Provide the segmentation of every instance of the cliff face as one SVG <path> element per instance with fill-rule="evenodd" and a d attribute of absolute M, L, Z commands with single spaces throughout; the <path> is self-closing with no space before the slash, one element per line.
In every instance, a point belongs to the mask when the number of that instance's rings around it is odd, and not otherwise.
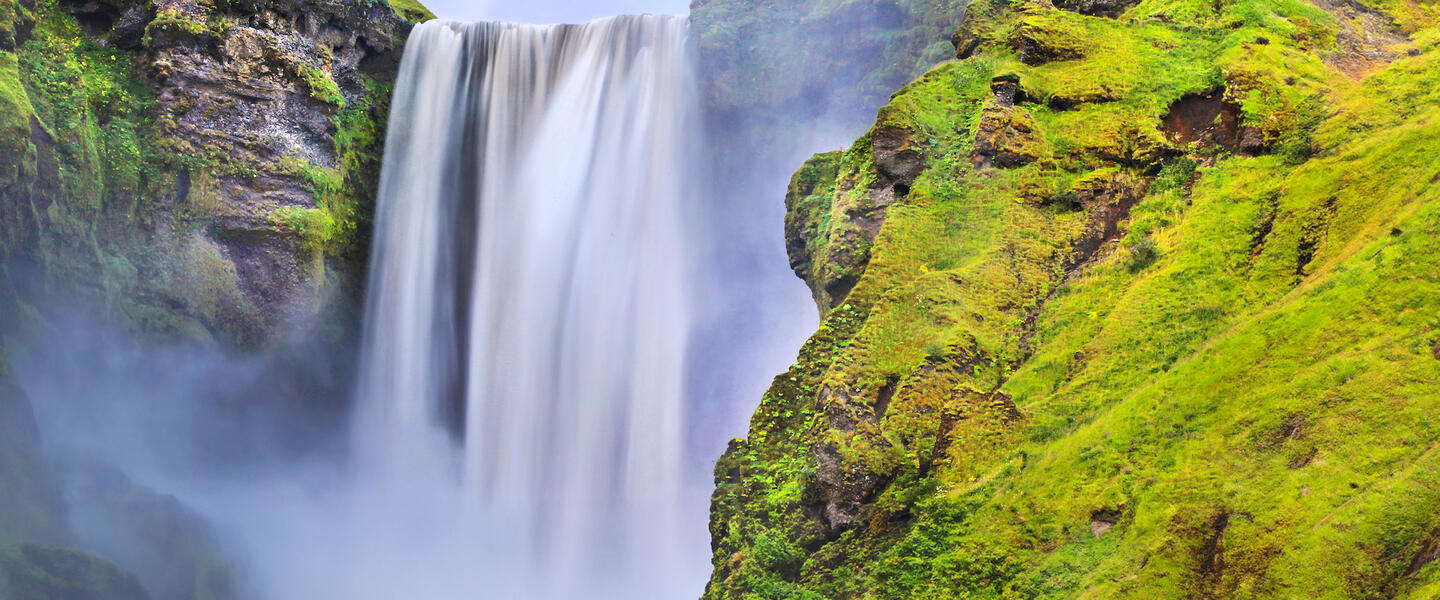
<path fill-rule="evenodd" d="M 43 319 L 42 312 L 61 304 L 91 305 L 144 331 L 169 337 L 220 338 L 243 345 L 265 345 L 279 330 L 329 306 L 345 310 L 340 287 L 360 285 L 363 238 L 377 176 L 389 91 L 411 18 L 425 18 L 424 10 L 365 0 L 324 2 L 55 0 L 5 0 L 0 5 L 0 135 L 0 283 L 9 333 Z"/>
<path fill-rule="evenodd" d="M 320 2 L 239 0 L 0 0 L 0 344 L 44 331 L 48 321 L 71 310 L 93 312 L 140 333 L 164 339 L 216 340 L 227 346 L 256 347 L 284 344 L 297 326 L 320 322 L 343 331 L 360 296 L 367 226 L 377 182 L 390 90 L 410 24 L 430 14 L 410 1 L 330 0 Z M 0 598 L 193 599 L 247 597 L 204 521 L 173 498 L 154 493 L 101 466 L 55 463 L 46 454 L 27 399 L 11 377 L 4 347 L 0 347 Z M 109 525 L 101 543 L 80 535 L 70 524 L 80 511 Z M 124 570 L 98 555 L 125 562 Z"/>
<path fill-rule="evenodd" d="M 811 285 L 824 318 L 819 331 L 764 397 L 745 440 L 735 440 L 717 466 L 711 526 L 715 570 L 705 598 L 1010 598 L 1431 597 L 1440 586 L 1436 403 L 1440 396 L 1440 79 L 1440 12 L 1429 3 L 1145 0 L 1138 2 L 1018 2 L 976 2 L 953 14 L 955 60 L 936 67 L 896 93 L 867 134 L 846 151 L 817 155 L 795 176 L 787 196 L 787 236 L 793 267 Z"/>

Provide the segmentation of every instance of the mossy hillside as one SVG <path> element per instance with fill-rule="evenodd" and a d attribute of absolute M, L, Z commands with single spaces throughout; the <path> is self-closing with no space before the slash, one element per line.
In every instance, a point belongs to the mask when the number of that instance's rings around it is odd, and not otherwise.
<path fill-rule="evenodd" d="M 1417 52 L 1360 82 L 1327 64 L 1338 20 L 1303 3 L 1238 3 L 1216 24 L 1172 26 L 1150 20 L 1157 10 L 1201 9 L 1150 1 L 1116 21 L 1023 6 L 995 9 L 976 57 L 935 71 L 894 99 L 915 108 L 913 122 L 949 123 L 951 141 L 927 134 L 926 170 L 905 201 L 891 208 L 858 284 L 763 401 L 747 440 L 737 441 L 718 467 L 715 501 L 716 571 L 709 598 L 1186 597 L 1379 597 L 1428 585 L 1427 544 L 1435 528 L 1428 448 L 1437 437 L 1427 414 L 1440 374 L 1435 349 L 1435 198 L 1434 37 L 1424 28 L 1409 43 Z M 1010 72 L 1018 74 L 1047 153 L 1019 169 L 974 169 L 966 149 L 989 100 L 978 82 Z M 1159 131 L 1159 119 L 1176 100 L 1221 86 L 1266 141 L 1268 154 L 1248 158 L 1214 146 L 1175 147 Z M 1138 201 L 1110 243 L 1079 263 L 1096 189 Z M 1033 60 L 1025 51 L 1074 47 L 1064 60 Z M 814 213 L 821 200 L 792 193 L 792 207 Z M 949 94 L 921 102 L 935 79 L 950 82 Z"/>

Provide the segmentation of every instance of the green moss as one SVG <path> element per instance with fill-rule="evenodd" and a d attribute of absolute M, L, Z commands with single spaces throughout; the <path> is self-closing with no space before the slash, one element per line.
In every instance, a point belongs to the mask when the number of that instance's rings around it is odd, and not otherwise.
<path fill-rule="evenodd" d="M 388 103 L 389 87 L 367 77 L 365 91 L 356 104 L 344 110 L 334 118 L 337 127 L 335 150 L 339 160 L 336 168 L 328 169 L 295 157 L 284 158 L 275 165 L 273 170 L 299 177 L 316 199 L 316 208 L 281 208 L 273 216 L 278 227 L 299 232 L 310 250 L 350 258 L 361 249 L 358 235 L 373 204 L 374 190 L 364 187 L 378 180 L 385 126 L 383 115 Z"/>
<path fill-rule="evenodd" d="M 28 157 L 33 161 L 33 150 L 30 143 L 30 121 L 34 114 L 34 110 L 21 83 L 18 60 L 13 53 L 0 51 L 0 158 L 0 189 L 7 187 L 19 179 Z"/>
<path fill-rule="evenodd" d="M 833 152 L 814 156 L 793 177 L 787 192 L 786 239 L 793 258 L 792 263 L 797 273 L 811 285 L 812 289 L 817 289 L 824 276 L 823 269 L 825 262 L 817 262 L 817 257 L 823 261 L 828 253 L 831 211 L 835 189 L 835 182 L 841 162 L 842 152 Z M 823 305 L 826 300 L 817 295 L 817 302 Z"/>
<path fill-rule="evenodd" d="M 435 19 L 436 17 L 430 10 L 421 3 L 415 0 L 388 0 L 389 5 L 402 17 L 409 21 L 417 23 Z"/>
<path fill-rule="evenodd" d="M 346 100 L 334 79 L 327 71 L 301 63 L 296 66 L 301 79 L 305 84 L 310 93 L 311 97 L 342 110 L 346 104 Z"/>
<path fill-rule="evenodd" d="M 767 597 L 886 598 L 1393 597 L 1432 590 L 1438 569 L 1423 562 L 1436 534 L 1434 398 L 1440 398 L 1440 322 L 1434 310 L 1440 287 L 1440 129 L 1440 54 L 1429 31 L 1416 35 L 1418 51 L 1358 83 L 1324 62 L 1335 49 L 1338 18 L 1305 4 L 1256 0 L 1220 5 L 1146 1 L 1118 21 L 1032 8 L 996 11 L 969 28 L 985 38 L 976 57 L 936 69 L 897 94 L 876 125 L 910 129 L 927 167 L 903 200 L 892 205 L 860 268 L 861 278 L 762 401 L 747 435 L 718 463 L 713 527 L 717 548 L 707 599 Z M 876 182 L 869 135 L 844 155 L 821 155 L 801 169 L 790 192 L 792 246 L 818 261 L 844 237 L 842 218 L 859 206 L 849 194 Z M 1231 156 L 1224 148 L 1174 148 L 1160 130 L 1160 117 L 1183 95 L 1222 88 L 1273 151 L 1261 157 Z M 975 126 L 989 98 L 989 75 L 1017 74 L 1043 145 L 1032 163 L 1013 169 L 978 169 L 973 161 Z M 1016 35 L 1037 41 L 1056 58 L 1025 66 L 1016 54 Z M 1172 26 L 1159 15 L 1196 17 Z"/>
<path fill-rule="evenodd" d="M 335 221 L 325 209 L 308 209 L 287 207 L 279 210 L 275 213 L 276 226 L 283 231 L 288 230 L 297 231 L 310 249 L 317 251 L 321 249 L 335 237 L 336 229 Z"/>
<path fill-rule="evenodd" d="M 224 15 L 207 15 L 203 18 L 198 15 L 194 15 L 173 7 L 167 7 L 157 12 L 155 17 L 147 24 L 143 41 L 148 46 L 152 44 L 157 34 L 164 34 L 200 38 L 215 42 L 225 39 L 232 24 Z M 208 12 L 209 8 L 202 4 L 197 9 Z"/>
<path fill-rule="evenodd" d="M 108 234 L 125 230 L 130 226 L 132 209 L 168 182 L 164 165 L 149 144 L 152 95 L 138 76 L 133 55 L 98 46 L 83 37 L 71 16 L 53 8 L 40 14 L 32 38 L 18 50 L 18 69 L 44 148 L 37 148 L 57 168 L 33 189 L 19 190 L 20 206 L 30 206 L 33 197 L 46 197 L 45 209 L 31 208 L 38 223 L 39 259 L 61 280 L 98 282 L 101 289 L 120 289 L 122 282 L 108 280 L 103 243 Z M 30 137 L 27 124 L 26 145 Z"/>

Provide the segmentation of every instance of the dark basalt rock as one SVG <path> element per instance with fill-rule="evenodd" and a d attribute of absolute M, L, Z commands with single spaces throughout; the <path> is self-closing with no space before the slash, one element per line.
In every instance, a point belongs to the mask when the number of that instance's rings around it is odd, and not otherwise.
<path fill-rule="evenodd" d="M 1081 47 L 1063 44 L 1032 23 L 1023 23 L 1016 30 L 1009 43 L 1019 55 L 1021 62 L 1027 65 L 1036 66 L 1048 63 L 1080 59 L 1085 55 Z"/>
<path fill-rule="evenodd" d="M 92 37 L 100 37 L 109 32 L 119 18 L 127 9 L 126 3 L 118 0 L 61 0 L 60 4 L 73 16 L 86 34 Z"/>
<path fill-rule="evenodd" d="M 143 48 L 146 28 L 153 16 L 147 6 L 133 6 L 117 19 L 104 39 L 105 45 L 122 50 L 135 51 Z"/>
<path fill-rule="evenodd" d="M 1169 141 L 1177 145 L 1195 144 L 1218 147 L 1249 156 L 1256 156 L 1268 152 L 1269 146 L 1262 131 L 1258 127 L 1241 125 L 1241 107 L 1226 99 L 1224 88 L 1201 93 L 1186 95 L 1174 103 L 1162 118 L 1162 130 Z"/>
<path fill-rule="evenodd" d="M 1056 0 L 1054 3 L 1057 8 L 1091 16 L 1115 18 L 1120 16 L 1129 8 L 1139 3 L 1139 0 Z"/>
<path fill-rule="evenodd" d="M 36 256 L 50 279 L 46 291 L 82 305 L 120 307 L 147 332 L 188 337 L 218 337 L 246 346 L 269 344 L 283 325 L 309 322 L 327 300 L 326 281 L 358 282 L 364 249 L 355 222 L 343 233 L 321 241 L 285 220 L 296 211 L 331 211 L 318 197 L 325 192 L 355 206 L 343 218 L 364 220 L 378 175 L 378 147 L 336 148 L 340 117 L 347 107 L 369 106 L 369 112 L 346 117 L 347 127 L 364 128 L 363 144 L 383 144 L 384 99 L 373 82 L 394 81 L 404 41 L 413 26 L 383 2 L 232 1 L 211 3 L 192 0 L 62 0 L 53 6 L 24 0 L 0 5 L 0 22 L 15 21 L 0 33 L 0 48 L 11 49 L 29 39 L 33 19 L 62 17 L 45 11 L 64 11 L 80 25 L 79 33 L 98 45 L 124 52 L 128 92 L 148 98 L 134 135 L 145 137 L 151 164 L 134 166 L 145 173 L 144 190 L 125 190 L 105 204 L 145 206 L 134 215 L 87 215 L 87 221 L 52 226 L 46 208 L 56 202 L 67 205 L 59 179 L 74 171 L 84 178 L 106 166 L 80 163 L 57 148 L 98 130 L 57 131 L 44 113 L 32 119 L 32 144 L 13 143 L 32 156 L 0 156 L 0 194 L 17 207 L 0 260 Z M 106 270 L 133 271 L 135 284 L 113 285 Z M 105 256 L 84 241 L 93 234 L 104 239 Z M 40 251 L 42 247 L 65 247 L 64 255 Z M 316 173 L 344 181 L 334 182 L 317 183 Z M 31 305 L 45 306 L 44 298 L 26 298 Z M 357 160 L 345 160 L 340 151 L 356 153 Z"/>
<path fill-rule="evenodd" d="M 991 90 L 995 97 L 995 103 L 1004 106 L 1012 106 L 1019 102 L 1023 102 L 1028 100 L 1020 86 L 1021 79 L 1017 73 L 1007 73 L 992 78 Z"/>
<path fill-rule="evenodd" d="M 980 10 L 979 3 L 971 3 L 967 8 L 962 24 L 953 34 L 950 41 L 955 50 L 955 58 L 962 60 L 968 58 L 973 55 L 983 42 L 983 38 L 975 31 L 974 26 L 977 20 L 977 15 L 971 14 Z"/>
<path fill-rule="evenodd" d="M 923 170 L 923 158 L 911 142 L 915 132 L 907 127 L 884 125 L 872 129 L 872 155 L 878 172 L 885 180 L 885 184 L 909 187 Z"/>
<path fill-rule="evenodd" d="M 1123 515 L 1123 511 L 1112 509 L 1100 509 L 1093 512 L 1091 517 L 1090 528 L 1093 537 L 1099 538 L 1105 535 L 1112 527 L 1118 523 Z"/>
<path fill-rule="evenodd" d="M 1070 262 L 1072 266 L 1083 264 L 1096 257 L 1106 245 L 1118 242 L 1124 231 L 1121 226 L 1129 217 L 1131 211 L 1145 195 L 1145 182 L 1141 180 L 1131 180 L 1117 176 L 1109 178 L 1099 178 L 1088 181 L 1071 190 L 1070 197 L 1079 205 L 1089 210 L 1090 218 L 1086 231 L 1073 243 L 1074 254 Z"/>
<path fill-rule="evenodd" d="M 887 106 L 880 111 L 877 121 L 868 134 L 868 151 L 875 167 L 875 178 L 863 189 L 857 189 L 855 181 L 846 179 L 826 194 L 845 198 L 840 220 L 830 217 L 830 198 L 825 198 L 823 207 L 809 205 L 821 179 L 833 180 L 841 155 L 834 153 L 815 156 L 793 179 L 787 194 L 786 239 L 792 269 L 809 285 L 822 314 L 841 305 L 859 280 L 869 262 L 869 249 L 884 224 L 889 207 L 907 198 L 915 181 L 926 169 L 924 158 L 916 142 L 917 132 Z M 824 242 L 812 247 L 810 239 L 823 236 Z"/>
<path fill-rule="evenodd" d="M 999 97 L 985 106 L 975 133 L 974 163 L 979 167 L 1017 168 L 1034 162 L 1039 156 L 1038 140 L 1035 131 L 1035 119 L 1025 110 L 1004 100 L 1014 96 L 1012 91 L 1003 98 Z"/>
<path fill-rule="evenodd" d="M 825 445 L 818 448 L 815 453 L 817 462 L 816 475 L 825 500 L 821 517 L 829 536 L 833 537 L 854 526 L 865 508 L 873 500 L 874 492 L 884 486 L 885 481 L 859 465 L 847 464 L 832 446 Z"/>

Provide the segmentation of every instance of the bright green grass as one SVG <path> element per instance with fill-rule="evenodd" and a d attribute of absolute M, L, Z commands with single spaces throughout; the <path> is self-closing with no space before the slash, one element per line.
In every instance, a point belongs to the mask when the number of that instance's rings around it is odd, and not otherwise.
<path fill-rule="evenodd" d="M 1429 450 L 1439 441 L 1440 319 L 1435 309 L 1440 280 L 1440 55 L 1431 31 L 1415 36 L 1420 51 L 1357 84 L 1319 59 L 1334 46 L 1334 17 L 1304 3 L 1255 0 L 1224 7 L 1148 0 L 1119 22 L 1053 12 L 1004 15 L 988 29 L 1007 39 L 1017 26 L 1038 27 L 1083 51 L 1081 59 L 1027 68 L 999 45 L 966 62 L 945 65 L 903 90 L 881 114 L 881 123 L 914 129 L 929 166 L 903 203 L 892 206 L 859 283 L 763 401 L 749 434 L 718 465 L 716 574 L 706 598 L 955 598 L 1386 597 L 1429 590 L 1437 567 L 1406 576 L 1412 560 L 1440 530 L 1440 462 Z M 1193 156 L 1161 166 L 1147 163 L 1165 142 L 1153 128 L 1171 101 L 1221 85 L 1275 149 L 1261 158 Z M 992 73 L 1015 71 L 1032 98 L 1079 100 L 1070 111 L 1028 106 L 1050 153 L 1022 169 L 977 171 L 970 165 L 971 137 Z M 1067 274 L 1070 246 L 1083 230 L 1088 213 L 1034 202 L 1037 195 L 1095 185 L 1138 186 L 1154 177 L 1145 198 L 1132 210 L 1127 236 L 1081 270 Z M 830 540 L 799 507 L 824 504 L 814 469 L 827 445 L 844 467 L 880 481 L 857 526 Z M 809 241 L 815 251 L 833 247 L 849 198 L 822 183 L 803 202 L 813 214 L 828 193 L 832 212 Z M 836 182 L 865 182 L 874 177 L 864 139 L 839 160 Z M 1017 422 L 988 393 L 998 387 L 1025 415 Z M 1199 14 L 1183 28 L 1146 19 L 1159 14 Z M 1090 532 L 1097 513 L 1118 521 L 1100 538 Z M 1132 167 L 1107 165 L 1104 155 L 1129 157 Z"/>

